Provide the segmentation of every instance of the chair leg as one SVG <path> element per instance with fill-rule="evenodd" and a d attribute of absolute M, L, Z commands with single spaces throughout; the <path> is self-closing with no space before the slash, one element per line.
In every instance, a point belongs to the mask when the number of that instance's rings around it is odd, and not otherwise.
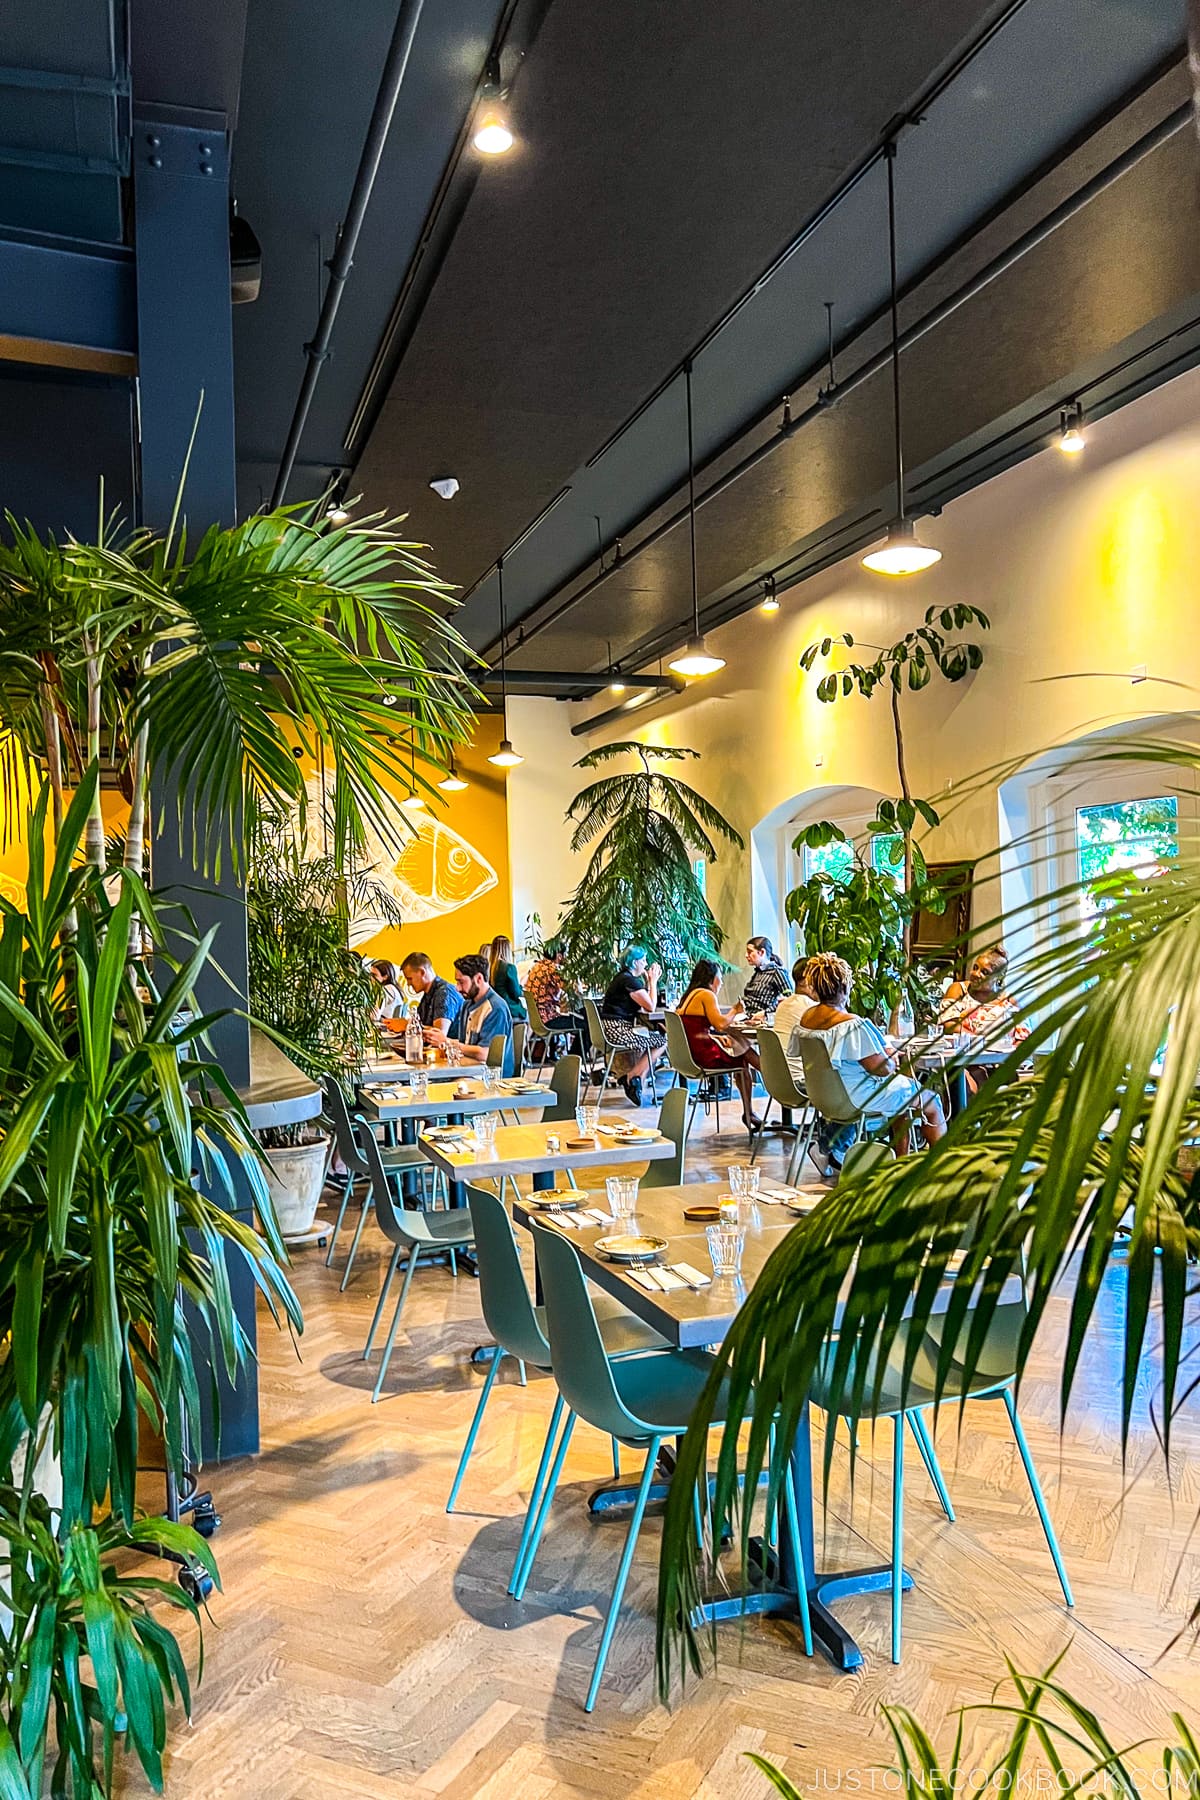
<path fill-rule="evenodd" d="M 1005 1387 L 1002 1392 L 1017 1447 L 1022 1460 L 1047 1543 L 1063 1592 L 1065 1603 L 1069 1608 L 1074 1606 L 1073 1593 L 1066 1573 L 1056 1535 L 1051 1521 L 1031 1454 L 1017 1413 L 1011 1388 Z"/>
<path fill-rule="evenodd" d="M 913 1409 L 906 1414 L 921 1456 L 946 1518 L 953 1523 L 956 1515 L 946 1487 L 931 1434 L 919 1409 Z"/>
<path fill-rule="evenodd" d="M 614 1478 L 619 1479 L 621 1474 L 620 1459 L 620 1448 L 618 1440 L 614 1436 L 611 1440 L 612 1463 Z"/>
<path fill-rule="evenodd" d="M 397 1245 L 393 1250 L 362 1354 L 363 1361 L 369 1359 L 375 1337 L 399 1262 L 402 1246 Z"/>
<path fill-rule="evenodd" d="M 345 1184 L 336 1220 L 330 1238 L 325 1261 L 326 1268 L 331 1266 L 338 1236 L 343 1224 L 345 1215 L 353 1189 L 354 1177 L 351 1171 L 347 1168 Z"/>
<path fill-rule="evenodd" d="M 372 1194 L 369 1185 L 364 1196 L 359 1220 L 358 1220 L 346 1266 L 340 1286 L 340 1291 L 345 1291 L 348 1283 L 368 1216 L 373 1204 Z"/>
<path fill-rule="evenodd" d="M 808 1593 L 801 1577 L 804 1567 L 800 1539 L 798 1513 L 792 1470 L 789 1464 L 785 1477 L 784 1492 L 785 1517 L 791 1555 L 794 1567 L 798 1573 L 797 1587 L 805 1653 L 810 1658 L 813 1654 L 813 1642 L 810 1606 Z"/>
<path fill-rule="evenodd" d="M 519 1601 L 523 1596 L 541 1540 L 549 1510 L 578 1415 L 571 1410 L 563 1427 L 553 1462 L 546 1480 L 526 1549 L 523 1564 L 512 1588 L 513 1597 Z"/>
<path fill-rule="evenodd" d="M 898 1664 L 901 1658 L 902 1593 L 903 1589 L 903 1527 L 904 1419 L 902 1413 L 894 1416 L 892 1539 L 891 1627 L 891 1661 Z"/>
<path fill-rule="evenodd" d="M 496 1353 L 492 1358 L 460 1459 L 446 1506 L 447 1513 L 453 1512 L 457 1498 L 501 1361 L 505 1353 L 498 1345 Z"/>
<path fill-rule="evenodd" d="M 565 1403 L 560 1393 L 556 1398 L 548 1427 L 541 1457 L 533 1486 L 508 1588 L 510 1595 L 514 1592 L 532 1530 L 557 1431 Z"/>
<path fill-rule="evenodd" d="M 372 1404 L 376 1403 L 379 1399 L 386 1376 L 403 1309 L 417 1264 L 418 1257 L 415 1247 L 410 1250 L 400 1293 L 385 1344 L 379 1372 L 372 1396 Z"/>
<path fill-rule="evenodd" d="M 588 1713 L 593 1710 L 615 1628 L 619 1610 L 656 1467 L 661 1438 L 656 1435 L 650 1442 L 611 1597 L 584 1708 Z"/>

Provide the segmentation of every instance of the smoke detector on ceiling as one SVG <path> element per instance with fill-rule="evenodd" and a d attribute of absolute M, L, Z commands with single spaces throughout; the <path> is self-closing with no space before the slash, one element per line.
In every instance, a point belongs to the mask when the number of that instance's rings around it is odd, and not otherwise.
<path fill-rule="evenodd" d="M 452 476 L 430 480 L 429 486 L 443 501 L 450 501 L 456 496 L 460 488 L 459 480 Z"/>

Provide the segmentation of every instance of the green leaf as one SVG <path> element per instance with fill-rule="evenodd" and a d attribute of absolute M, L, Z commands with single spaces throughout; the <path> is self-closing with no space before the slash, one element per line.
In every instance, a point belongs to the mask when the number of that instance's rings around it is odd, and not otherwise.
<path fill-rule="evenodd" d="M 15 1370 L 17 1393 L 27 1424 L 32 1428 L 36 1424 L 42 1399 L 39 1364 L 39 1358 L 45 1254 L 41 1247 L 33 1246 L 18 1261 L 15 1277 L 15 1298 L 12 1317 L 11 1354 Z"/>
<path fill-rule="evenodd" d="M 914 802 L 916 810 L 929 828 L 936 828 L 940 823 L 940 816 L 927 801 L 917 798 Z"/>
<path fill-rule="evenodd" d="M 31 1796 L 17 1751 L 6 1723 L 0 1718 L 0 1800 L 36 1800 L 36 1796 Z"/>

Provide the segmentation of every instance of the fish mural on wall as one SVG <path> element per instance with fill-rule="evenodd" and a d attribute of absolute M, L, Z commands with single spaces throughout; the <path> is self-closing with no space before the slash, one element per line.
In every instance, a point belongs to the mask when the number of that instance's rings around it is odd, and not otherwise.
<path fill-rule="evenodd" d="M 0 873 L 0 897 L 19 909 L 24 909 L 26 902 L 26 888 L 24 883 L 7 874 Z"/>
<path fill-rule="evenodd" d="M 450 914 L 497 886 L 498 874 L 481 852 L 443 821 L 428 813 L 409 820 L 415 834 L 399 850 L 387 844 L 368 823 L 360 870 L 371 875 L 393 894 L 403 911 L 406 926 Z M 355 948 L 389 927 L 390 923 L 365 910 L 351 918 L 350 941 Z M 311 808 L 309 832 L 310 846 L 320 845 L 322 790 L 319 776 L 312 775 L 305 781 Z M 327 781 L 325 797 L 331 804 L 332 782 Z"/>

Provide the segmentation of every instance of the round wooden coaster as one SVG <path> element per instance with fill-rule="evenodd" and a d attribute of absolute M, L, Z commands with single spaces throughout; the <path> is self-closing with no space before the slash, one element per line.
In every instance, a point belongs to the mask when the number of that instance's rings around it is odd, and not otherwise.
<path fill-rule="evenodd" d="M 720 1218 L 720 1210 L 718 1206 L 713 1204 L 699 1204 L 685 1208 L 683 1214 L 685 1220 L 707 1224 L 718 1222 Z"/>

